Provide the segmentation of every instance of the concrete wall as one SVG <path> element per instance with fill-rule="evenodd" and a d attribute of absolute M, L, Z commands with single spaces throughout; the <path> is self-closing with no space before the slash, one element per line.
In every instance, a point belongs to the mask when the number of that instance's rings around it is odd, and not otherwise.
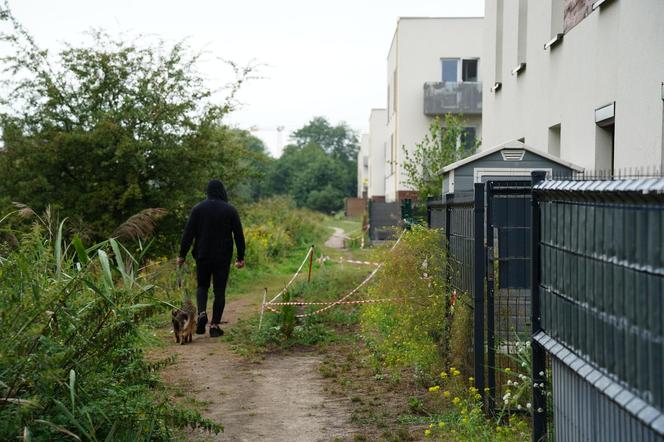
<path fill-rule="evenodd" d="M 370 114 L 369 123 L 369 143 L 368 198 L 384 198 L 385 194 L 385 174 L 386 170 L 385 159 L 385 151 L 387 147 L 386 126 L 387 128 L 387 113 L 386 109 L 372 109 Z"/>
<path fill-rule="evenodd" d="M 404 159 L 403 148 L 413 149 L 422 139 L 428 131 L 432 118 L 424 115 L 423 108 L 424 83 L 428 81 L 440 81 L 442 77 L 441 72 L 441 58 L 479 58 L 482 53 L 482 18 L 401 18 L 398 23 L 387 60 L 387 76 L 390 94 L 389 117 L 387 135 L 388 145 L 391 135 L 394 140 L 391 151 L 397 162 L 395 174 L 387 178 L 385 194 L 387 201 L 395 201 L 399 191 L 411 190 L 407 183 L 407 179 L 400 165 Z M 468 117 L 465 125 L 476 127 L 477 136 L 481 138 L 482 128 L 481 116 Z M 484 61 L 480 60 L 480 69 Z"/>
<path fill-rule="evenodd" d="M 525 61 L 528 67 L 517 76 L 509 73 L 518 63 L 519 0 L 497 0 L 486 2 L 484 29 L 487 42 L 481 65 L 483 81 L 483 147 L 487 148 L 514 139 L 525 138 L 526 144 L 553 154 L 590 170 L 609 168 L 610 161 L 603 145 L 605 136 L 595 123 L 595 109 L 615 101 L 615 168 L 662 166 L 663 159 L 664 106 L 661 85 L 664 80 L 664 24 L 664 0 L 611 0 L 586 16 L 587 3 L 579 0 L 545 0 L 528 3 Z M 547 51 L 543 47 L 555 33 L 573 24 L 561 42 Z M 491 43 L 501 31 L 497 25 L 502 20 L 502 44 L 498 49 Z M 495 81 L 502 81 L 502 88 L 494 94 L 489 90 Z M 565 23 L 558 23 L 557 16 L 564 20 L 562 8 L 569 12 Z M 502 3 L 502 17 L 498 15 Z M 559 124 L 561 129 L 551 129 Z"/>
<path fill-rule="evenodd" d="M 368 190 L 368 174 L 369 170 L 368 166 L 369 150 L 369 134 L 362 134 L 360 138 L 360 149 L 357 158 L 357 198 L 363 198 Z"/>

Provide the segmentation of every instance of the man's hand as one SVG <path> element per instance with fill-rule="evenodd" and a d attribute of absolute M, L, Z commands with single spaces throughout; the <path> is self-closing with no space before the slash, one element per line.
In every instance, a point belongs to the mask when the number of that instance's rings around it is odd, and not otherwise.
<path fill-rule="evenodd" d="M 239 269 L 243 268 L 245 265 L 245 261 L 243 260 L 237 260 L 235 263 L 235 267 Z"/>
<path fill-rule="evenodd" d="M 184 263 L 185 262 L 185 258 L 179 257 L 176 259 L 176 263 L 177 267 L 181 267 Z"/>

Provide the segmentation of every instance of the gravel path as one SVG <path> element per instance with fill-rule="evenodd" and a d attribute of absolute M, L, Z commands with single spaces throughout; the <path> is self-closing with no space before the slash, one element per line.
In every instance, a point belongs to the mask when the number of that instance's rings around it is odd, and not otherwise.
<path fill-rule="evenodd" d="M 325 246 L 331 248 L 340 249 L 344 249 L 344 241 L 346 237 L 344 230 L 340 228 L 335 227 L 333 235 L 325 242 Z"/>

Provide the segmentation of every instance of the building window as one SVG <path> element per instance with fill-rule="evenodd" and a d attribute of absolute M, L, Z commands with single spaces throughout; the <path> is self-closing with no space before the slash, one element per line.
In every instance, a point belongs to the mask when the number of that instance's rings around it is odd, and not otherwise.
<path fill-rule="evenodd" d="M 596 133 L 595 160 L 596 172 L 608 172 L 612 173 L 615 168 L 615 161 L 614 157 L 615 151 L 615 102 L 599 108 L 595 110 Z"/>
<path fill-rule="evenodd" d="M 560 157 L 561 133 L 561 125 L 557 124 L 549 128 L 548 135 L 548 153 L 556 157 Z"/>
<path fill-rule="evenodd" d="M 474 82 L 478 82 L 478 65 L 479 59 L 463 59 L 462 62 L 462 81 Z"/>
<path fill-rule="evenodd" d="M 467 127 L 463 129 L 461 134 L 458 147 L 464 151 L 469 151 L 473 150 L 476 146 L 476 127 Z"/>
<path fill-rule="evenodd" d="M 475 58 L 468 59 L 447 58 L 441 59 L 442 73 L 442 82 L 477 82 L 479 69 L 478 70 L 479 59 Z"/>
<path fill-rule="evenodd" d="M 459 59 L 442 59 L 442 82 L 458 82 L 458 69 Z"/>

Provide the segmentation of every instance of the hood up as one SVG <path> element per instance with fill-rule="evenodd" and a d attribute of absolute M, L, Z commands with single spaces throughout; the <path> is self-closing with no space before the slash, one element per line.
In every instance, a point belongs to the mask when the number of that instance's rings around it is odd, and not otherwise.
<path fill-rule="evenodd" d="M 206 192 L 208 198 L 213 199 L 219 199 L 227 202 L 228 198 L 226 190 L 222 182 L 219 180 L 214 179 L 214 180 L 209 181 Z"/>

